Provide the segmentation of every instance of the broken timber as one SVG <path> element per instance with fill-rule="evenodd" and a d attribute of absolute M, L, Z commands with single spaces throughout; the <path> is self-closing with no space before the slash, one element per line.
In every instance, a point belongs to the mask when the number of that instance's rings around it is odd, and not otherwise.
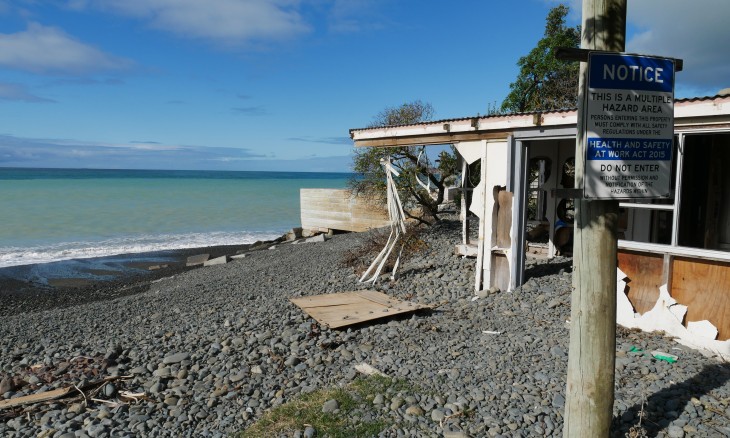
<path fill-rule="evenodd" d="M 344 327 L 364 322 L 413 312 L 423 309 L 431 309 L 431 306 L 410 302 L 401 301 L 379 292 L 367 290 L 294 298 L 290 298 L 291 302 L 299 307 L 318 322 L 333 329 Z"/>
<path fill-rule="evenodd" d="M 0 410 L 20 406 L 54 400 L 64 397 L 72 392 L 76 391 L 74 387 L 66 387 L 62 388 L 15 398 L 0 401 Z"/>
<path fill-rule="evenodd" d="M 41 392 L 4 400 L 0 400 L 0 410 L 8 409 L 20 406 L 35 404 L 59 399 L 63 398 L 73 393 L 79 392 L 83 394 L 83 390 L 88 390 L 92 388 L 98 388 L 107 383 L 115 380 L 130 379 L 132 376 L 111 376 L 100 380 L 91 382 L 79 388 L 75 386 L 68 386 L 60 388 Z"/>

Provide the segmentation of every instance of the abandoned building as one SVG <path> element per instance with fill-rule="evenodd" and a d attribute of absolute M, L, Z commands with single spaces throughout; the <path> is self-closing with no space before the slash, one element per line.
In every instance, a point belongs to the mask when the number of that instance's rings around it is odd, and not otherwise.
<path fill-rule="evenodd" d="M 618 253 L 618 323 L 649 330 L 663 330 L 688 344 L 730 357 L 730 172 L 723 168 L 730 162 L 730 92 L 714 96 L 677 99 L 674 106 L 674 138 L 670 196 L 665 199 L 620 201 Z M 575 143 L 577 114 L 575 110 L 471 117 L 424 122 L 411 125 L 353 129 L 349 132 L 356 147 L 392 147 L 412 145 L 454 145 L 465 165 L 482 160 L 480 180 L 467 207 L 479 217 L 479 242 L 472 243 L 465 237 L 460 251 L 476 254 L 477 267 L 475 290 L 496 286 L 504 290 L 514 290 L 524 282 L 525 257 L 532 255 L 548 257 L 570 252 L 572 229 L 572 198 L 567 195 L 574 186 Z M 531 243 L 539 235 L 543 236 L 543 243 Z"/>

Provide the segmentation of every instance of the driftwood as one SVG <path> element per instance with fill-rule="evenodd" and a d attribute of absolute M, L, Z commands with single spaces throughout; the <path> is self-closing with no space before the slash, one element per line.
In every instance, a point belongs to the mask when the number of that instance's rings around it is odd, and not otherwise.
<path fill-rule="evenodd" d="M 72 385 L 71 387 L 67 387 L 20 397 L 0 401 L 0 410 L 12 408 L 29 404 L 33 404 L 58 399 L 63 397 L 76 390 Z"/>
<path fill-rule="evenodd" d="M 74 384 L 66 387 L 42 392 L 0 401 L 0 410 L 7 409 L 61 399 L 72 393 L 80 392 L 86 402 L 86 398 L 85 391 L 100 389 L 105 384 L 115 380 L 128 379 L 132 376 L 115 376 L 105 378 L 101 380 L 89 383 L 80 388 Z M 132 398 L 136 400 L 136 397 L 129 397 Z"/>

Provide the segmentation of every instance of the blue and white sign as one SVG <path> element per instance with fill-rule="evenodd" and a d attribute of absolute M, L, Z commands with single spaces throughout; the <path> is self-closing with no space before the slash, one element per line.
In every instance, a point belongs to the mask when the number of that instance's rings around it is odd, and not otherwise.
<path fill-rule="evenodd" d="M 604 53 L 591 53 L 589 57 L 588 88 L 584 118 L 586 130 L 584 197 L 590 199 L 666 198 L 670 196 L 671 167 L 674 127 L 674 60 L 664 58 Z"/>

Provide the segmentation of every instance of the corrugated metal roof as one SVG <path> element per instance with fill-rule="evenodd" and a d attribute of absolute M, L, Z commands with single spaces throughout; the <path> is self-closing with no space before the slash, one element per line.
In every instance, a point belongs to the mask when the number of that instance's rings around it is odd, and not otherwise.
<path fill-rule="evenodd" d="M 363 131 L 410 126 L 420 126 L 463 121 L 474 119 L 491 119 L 521 116 L 529 116 L 537 114 L 564 113 L 568 113 L 577 111 L 577 107 L 557 110 L 541 111 L 502 114 L 469 116 L 465 117 L 454 118 L 426 121 L 410 124 L 382 126 L 350 129 L 350 133 L 357 131 Z M 675 103 L 710 101 L 722 98 L 728 98 L 730 95 L 718 95 L 711 96 L 702 96 L 696 97 L 675 99 Z"/>
<path fill-rule="evenodd" d="M 357 131 L 378 130 L 376 129 L 391 128 L 409 126 L 416 126 L 465 121 L 475 119 L 489 119 L 504 118 L 518 116 L 527 116 L 536 114 L 565 113 L 576 111 L 576 108 L 566 109 L 544 111 L 538 111 L 518 113 L 499 114 L 489 115 L 480 115 L 446 119 L 432 120 L 409 124 L 393 125 L 350 129 L 350 132 Z"/>
<path fill-rule="evenodd" d="M 730 95 L 724 95 L 716 94 L 718 95 L 710 96 L 703 96 L 687 98 L 675 99 L 675 103 L 691 102 L 704 101 L 710 101 L 722 98 L 729 98 L 730 96 Z"/>

